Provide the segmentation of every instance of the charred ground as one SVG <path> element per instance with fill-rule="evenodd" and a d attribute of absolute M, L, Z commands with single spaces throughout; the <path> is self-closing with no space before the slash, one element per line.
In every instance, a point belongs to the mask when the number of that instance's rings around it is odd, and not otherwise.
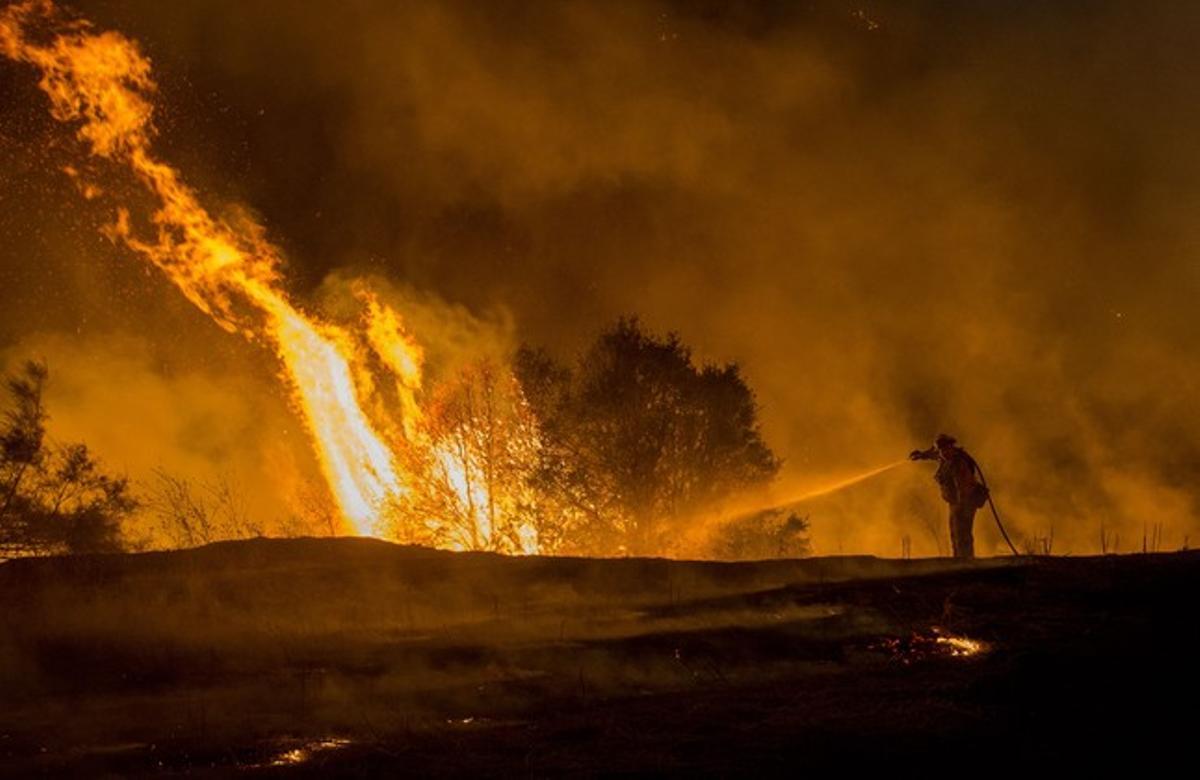
<path fill-rule="evenodd" d="M 836 558 L 727 564 L 638 559 L 595 560 L 445 553 L 363 540 L 236 541 L 183 552 L 20 560 L 0 565 L 0 773 L 158 774 L 306 773 L 320 776 L 401 771 L 417 775 L 678 773 L 720 775 L 868 763 L 931 770 L 1012 764 L 1150 762 L 1185 751 L 1197 689 L 1195 598 L 1200 582 L 1200 554 L 950 562 Z M 951 636 L 984 642 L 984 653 L 960 656 Z"/>

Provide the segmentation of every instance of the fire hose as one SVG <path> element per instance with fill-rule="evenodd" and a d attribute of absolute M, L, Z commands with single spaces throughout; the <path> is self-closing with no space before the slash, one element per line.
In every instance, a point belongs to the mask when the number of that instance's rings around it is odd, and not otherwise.
<path fill-rule="evenodd" d="M 1005 541 L 1011 550 L 1014 556 L 1021 556 L 1015 547 L 1007 533 L 993 499 L 984 474 L 978 463 L 974 463 L 975 468 L 982 484 L 987 493 L 987 503 L 998 527 Z"/>

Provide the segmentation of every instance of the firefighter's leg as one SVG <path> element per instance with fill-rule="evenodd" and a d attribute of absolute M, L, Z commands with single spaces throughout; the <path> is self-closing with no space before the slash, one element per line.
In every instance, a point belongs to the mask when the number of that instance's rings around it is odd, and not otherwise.
<path fill-rule="evenodd" d="M 955 506 L 951 504 L 949 507 L 949 512 L 948 521 L 952 551 L 953 557 L 959 557 L 959 551 L 960 545 L 958 531 L 958 524 L 956 516 Z"/>
<path fill-rule="evenodd" d="M 952 525 L 954 529 L 953 535 L 955 542 L 955 558 L 970 558 L 974 557 L 973 546 L 973 525 L 975 510 L 969 506 L 954 506 L 952 510 Z"/>
<path fill-rule="evenodd" d="M 964 550 L 964 557 L 969 558 L 974 558 L 973 527 L 975 515 L 977 510 L 973 506 L 968 506 L 963 508 L 963 524 L 959 532 L 959 538 Z"/>

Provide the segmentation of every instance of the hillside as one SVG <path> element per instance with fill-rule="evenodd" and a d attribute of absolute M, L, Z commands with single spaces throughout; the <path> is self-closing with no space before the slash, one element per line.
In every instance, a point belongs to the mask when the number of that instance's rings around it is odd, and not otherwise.
<path fill-rule="evenodd" d="M 0 567 L 0 773 L 228 774 L 235 773 L 346 775 L 398 771 L 419 775 L 672 773 L 717 775 L 892 762 L 949 768 L 947 761 L 1081 764 L 1160 758 L 1186 749 L 1188 724 L 1167 713 L 1195 702 L 1198 637 L 1193 599 L 1200 590 L 1200 554 L 955 562 L 836 558 L 728 564 L 636 559 L 564 559 L 445 553 L 357 539 L 237 541 L 182 552 L 12 561 Z"/>

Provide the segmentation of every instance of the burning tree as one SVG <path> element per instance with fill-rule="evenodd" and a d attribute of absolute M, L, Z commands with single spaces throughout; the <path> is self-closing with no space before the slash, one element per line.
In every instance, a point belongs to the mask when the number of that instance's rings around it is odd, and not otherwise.
<path fill-rule="evenodd" d="M 29 361 L 20 373 L 7 379 L 11 402 L 0 435 L 0 551 L 2 557 L 43 554 L 114 551 L 120 548 L 120 521 L 137 507 L 129 493 L 127 480 L 104 474 L 84 444 L 55 445 L 47 440 L 46 425 L 48 418 L 43 401 L 43 391 L 48 375 L 45 365 Z"/>
<path fill-rule="evenodd" d="M 542 352 L 523 350 L 517 361 L 518 376 L 542 425 L 542 447 L 535 481 L 547 501 L 578 530 L 575 543 L 588 552 L 662 553 L 672 548 L 669 536 L 683 518 L 723 496 L 771 480 L 780 464 L 761 437 L 753 395 L 735 364 L 697 366 L 676 333 L 661 339 L 645 333 L 636 319 L 623 319 L 601 334 L 573 368 L 561 365 Z"/>
<path fill-rule="evenodd" d="M 538 501 L 531 482 L 539 448 L 537 424 L 512 373 L 485 360 L 463 368 L 456 376 L 435 386 L 421 416 L 419 438 L 422 446 L 406 448 L 406 472 L 412 475 L 410 489 L 392 501 L 387 512 L 390 536 L 406 541 L 459 549 L 527 553 L 539 551 L 540 530 L 536 517 Z"/>

